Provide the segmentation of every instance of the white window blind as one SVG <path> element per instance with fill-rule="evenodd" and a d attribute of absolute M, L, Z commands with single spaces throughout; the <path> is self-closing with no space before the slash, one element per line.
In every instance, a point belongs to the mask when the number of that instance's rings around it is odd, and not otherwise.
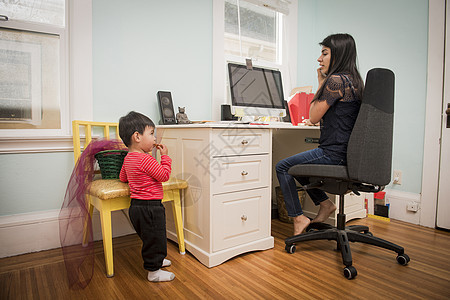
<path fill-rule="evenodd" d="M 244 0 L 246 1 L 262 7 L 264 7 L 286 15 L 290 14 L 289 13 L 289 4 L 292 2 L 289 0 Z"/>
<path fill-rule="evenodd" d="M 224 50 L 226 55 L 251 58 L 255 60 L 264 61 L 279 64 L 281 60 L 280 33 L 282 25 L 281 18 L 281 14 L 264 6 L 256 5 L 247 1 L 239 0 L 225 0 L 225 21 Z"/>
<path fill-rule="evenodd" d="M 25 21 L 43 24 L 48 24 L 63 27 L 65 26 L 65 0 L 0 0 L 0 15 L 6 15 L 11 20 Z"/>

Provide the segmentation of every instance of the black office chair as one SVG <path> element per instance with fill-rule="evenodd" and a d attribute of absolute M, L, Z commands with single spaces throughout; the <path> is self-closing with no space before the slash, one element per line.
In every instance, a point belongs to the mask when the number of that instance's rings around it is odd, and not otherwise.
<path fill-rule="evenodd" d="M 365 89 L 360 110 L 348 144 L 347 157 L 347 166 L 337 165 L 322 165 L 308 164 L 292 166 L 288 173 L 296 178 L 301 177 L 309 177 L 311 183 L 303 187 L 303 189 L 318 188 L 332 194 L 339 195 L 339 207 L 336 227 L 322 223 L 312 223 L 307 229 L 305 233 L 290 237 L 285 240 L 285 248 L 288 253 L 294 253 L 296 249 L 295 243 L 304 241 L 325 239 L 336 241 L 338 250 L 340 249 L 344 265 L 344 276 L 348 279 L 356 278 L 357 272 L 352 265 L 352 259 L 349 242 L 362 242 L 395 251 L 398 255 L 397 262 L 402 265 L 407 265 L 410 259 L 404 252 L 403 247 L 373 236 L 370 232 L 368 227 L 360 225 L 345 226 L 346 220 L 344 209 L 344 195 L 352 191 L 359 196 L 359 191 L 366 192 L 379 192 L 391 181 L 391 170 L 394 101 L 394 75 L 392 71 L 385 69 L 377 68 L 369 71 L 367 75 Z"/>

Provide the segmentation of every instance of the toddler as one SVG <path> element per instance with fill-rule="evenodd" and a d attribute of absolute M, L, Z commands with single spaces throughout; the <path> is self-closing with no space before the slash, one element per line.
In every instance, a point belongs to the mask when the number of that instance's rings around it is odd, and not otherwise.
<path fill-rule="evenodd" d="M 168 150 L 166 146 L 161 144 L 156 144 L 156 139 L 154 135 L 155 126 L 151 119 L 142 114 L 133 111 L 122 117 L 119 122 L 119 136 L 128 148 L 129 152 L 125 158 L 120 174 L 120 181 L 129 183 L 131 198 L 131 204 L 129 210 L 129 216 L 135 230 L 143 242 L 142 253 L 144 268 L 148 271 L 148 280 L 152 282 L 172 281 L 176 276 L 171 272 L 160 270 L 164 267 L 171 266 L 170 260 L 166 259 L 167 253 L 167 244 L 165 216 L 165 209 L 161 202 L 163 195 L 162 183 L 170 178 L 172 160 L 168 155 Z M 161 156 L 160 164 L 150 153 L 155 146 L 160 152 Z"/>

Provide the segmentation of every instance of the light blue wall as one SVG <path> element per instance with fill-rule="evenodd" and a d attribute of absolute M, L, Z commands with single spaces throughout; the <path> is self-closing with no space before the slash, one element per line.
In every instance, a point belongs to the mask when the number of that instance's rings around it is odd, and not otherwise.
<path fill-rule="evenodd" d="M 64 197 L 67 184 L 71 174 L 73 166 L 73 153 L 69 152 L 57 152 L 59 153 L 19 154 L 6 154 L 0 155 L 0 164 L 1 168 L 0 177 L 0 189 L 1 193 L 0 202 L 0 215 L 9 215 L 39 211 L 58 209 L 61 207 Z"/>
<path fill-rule="evenodd" d="M 130 110 L 135 110 L 146 114 L 157 124 L 160 119 L 156 95 L 158 91 L 171 91 L 176 113 L 178 106 L 185 106 L 188 117 L 192 120 L 207 120 L 211 118 L 212 72 L 212 0 L 187 1 L 183 0 L 162 1 L 158 0 L 94 0 L 93 5 L 93 51 L 94 121 L 116 121 Z"/>
<path fill-rule="evenodd" d="M 193 120 L 209 119 L 211 114 L 212 78 L 212 0 L 183 1 L 131 0 L 127 1 L 109 0 L 94 0 L 93 5 L 93 33 L 94 119 L 98 121 L 115 121 L 130 110 L 137 110 L 150 116 L 156 123 L 160 119 L 155 98 L 158 90 L 171 90 L 175 106 L 186 106 L 188 115 Z M 396 74 L 396 105 L 394 154 L 393 167 L 403 171 L 403 184 L 392 188 L 414 193 L 421 193 L 421 183 L 425 106 L 427 54 L 428 2 L 420 0 L 342 0 L 338 1 L 324 0 L 299 0 L 298 85 L 316 85 L 317 58 L 320 50 L 318 44 L 326 35 L 336 32 L 350 32 L 357 41 L 361 71 L 364 77 L 368 69 L 380 66 L 392 68 Z M 73 165 L 73 153 L 7 154 L 0 155 L 0 215 L 7 215 L 55 209 L 60 209 Z"/>
<path fill-rule="evenodd" d="M 317 44 L 330 34 L 342 32 L 350 33 L 356 40 L 361 74 L 364 79 L 368 70 L 375 67 L 385 67 L 393 70 L 396 76 L 394 135 L 393 169 L 403 171 L 402 185 L 393 185 L 388 188 L 415 193 L 421 193 L 425 111 L 427 68 L 428 18 L 428 1 L 420 0 L 341 0 L 337 1 L 329 0 L 299 0 L 298 86 L 313 85 L 317 87 L 316 70 L 318 66 L 317 59 L 320 54 L 321 47 Z"/>
<path fill-rule="evenodd" d="M 176 111 L 178 106 L 186 106 L 186 112 L 191 120 L 207 120 L 211 118 L 212 80 L 212 0 L 198 0 L 194 1 L 174 0 L 167 1 L 153 0 L 93 0 L 93 58 L 94 120 L 115 122 L 130 110 L 139 111 L 151 117 L 156 124 L 160 120 L 156 96 L 157 90 L 171 91 Z M 61 207 L 64 197 L 65 191 L 73 166 L 73 153 L 6 154 L 0 155 L 0 216 L 56 209 Z"/>

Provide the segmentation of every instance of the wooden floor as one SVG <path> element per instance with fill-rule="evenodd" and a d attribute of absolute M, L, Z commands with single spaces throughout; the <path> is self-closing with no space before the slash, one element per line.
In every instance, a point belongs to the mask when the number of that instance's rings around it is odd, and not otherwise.
<path fill-rule="evenodd" d="M 174 281 L 163 283 L 149 283 L 140 256 L 141 243 L 135 234 L 114 239 L 114 257 L 115 275 L 112 279 L 105 276 L 105 265 L 101 243 L 96 243 L 94 276 L 89 286 L 82 290 L 75 291 L 68 288 L 61 249 L 57 249 L 7 258 L 0 259 L 0 299 L 271 299 L 450 299 L 450 233 L 392 220 L 390 222 L 366 218 L 348 223 L 369 225 L 373 234 L 401 245 L 412 259 L 408 266 L 402 266 L 396 263 L 396 253 L 368 245 L 352 243 L 353 265 L 358 269 L 358 276 L 353 280 L 347 280 L 342 274 L 343 267 L 340 252 L 335 251 L 336 245 L 334 241 L 310 241 L 297 245 L 297 250 L 293 255 L 284 252 L 284 240 L 291 232 L 291 225 L 276 220 L 272 220 L 272 234 L 275 239 L 275 247 L 269 250 L 254 252 L 238 256 L 219 266 L 209 269 L 201 264 L 189 253 L 183 256 L 178 253 L 176 244 L 170 241 L 168 245 L 168 257 L 174 264 L 167 269 L 177 274 Z"/>

